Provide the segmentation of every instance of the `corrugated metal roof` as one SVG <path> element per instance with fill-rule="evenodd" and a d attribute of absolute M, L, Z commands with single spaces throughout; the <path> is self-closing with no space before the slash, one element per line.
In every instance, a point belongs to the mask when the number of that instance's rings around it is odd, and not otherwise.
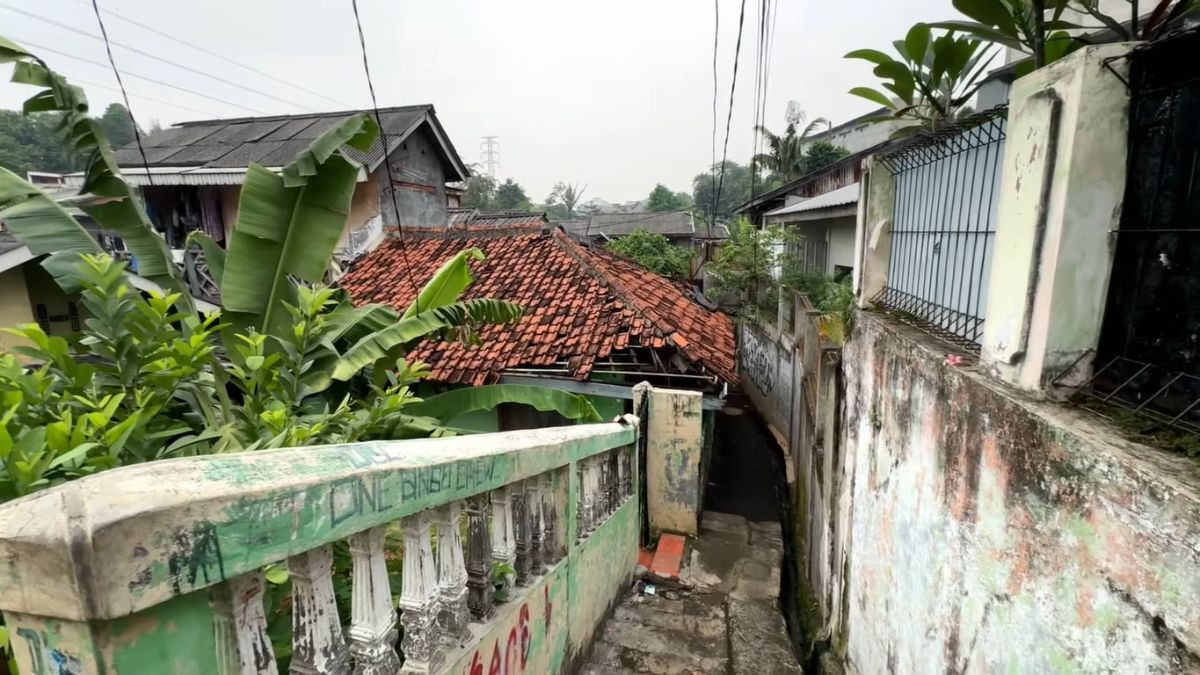
<path fill-rule="evenodd" d="M 690 235 L 695 233 L 692 213 L 684 211 L 674 212 L 654 212 L 615 214 L 593 214 L 586 229 L 587 236 L 621 236 L 642 228 L 649 232 L 667 236 L 678 235 Z"/>
<path fill-rule="evenodd" d="M 141 168 L 147 163 L 150 168 L 181 167 L 244 168 L 253 162 L 268 166 L 282 166 L 290 162 L 322 133 L 360 110 L 340 112 L 186 122 L 171 128 L 158 131 L 143 139 L 144 160 L 135 143 L 127 145 L 117 151 L 117 162 L 127 169 Z M 428 121 L 437 140 L 445 152 L 444 160 L 461 175 L 447 178 L 464 179 L 468 173 L 437 119 L 431 104 L 383 109 L 379 111 L 384 133 L 392 151 L 424 122 Z M 372 170 L 381 163 L 385 155 L 381 135 L 367 152 L 343 148 L 348 157 Z"/>
<path fill-rule="evenodd" d="M 767 217 L 786 215 L 857 203 L 860 192 L 860 184 L 856 182 L 843 187 L 797 203 L 767 212 Z"/>

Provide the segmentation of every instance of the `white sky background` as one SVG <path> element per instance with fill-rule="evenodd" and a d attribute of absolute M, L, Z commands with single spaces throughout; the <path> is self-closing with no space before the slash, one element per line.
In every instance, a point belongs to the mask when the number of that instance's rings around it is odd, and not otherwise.
<path fill-rule="evenodd" d="M 644 198 L 657 181 L 690 193 L 691 179 L 711 161 L 713 3 L 709 0 L 359 0 L 379 106 L 431 103 L 466 163 L 478 162 L 481 135 L 500 136 L 501 178 L 516 178 L 535 202 L 543 199 L 557 179 L 588 185 L 584 198 L 600 197 L 612 202 Z M 99 0 L 102 7 L 355 107 L 370 105 L 350 0 Z M 956 18 L 949 0 L 777 0 L 777 22 L 767 102 L 766 126 L 781 133 L 787 100 L 798 100 L 809 114 L 842 121 L 871 110 L 873 104 L 845 93 L 853 86 L 877 84 L 868 64 L 840 58 L 851 49 L 869 47 L 888 51 L 914 22 Z M 106 14 L 110 39 L 249 87 L 243 90 L 113 47 L 123 73 L 137 73 L 272 114 L 302 112 L 307 109 L 268 98 L 262 92 L 321 110 L 338 109 L 333 103 L 263 77 Z M 88 0 L 0 0 L 0 35 L 106 63 L 102 42 L 15 12 L 14 7 L 97 35 L 99 31 Z M 144 127 L 153 118 L 166 126 L 177 121 L 253 115 L 234 106 L 166 88 L 126 75 L 134 113 Z M 728 157 L 743 164 L 751 155 L 758 0 L 748 0 Z M 720 0 L 719 142 L 723 136 L 740 0 Z M 112 71 L 31 47 L 62 73 L 116 88 Z M 6 72 L 0 88 L 0 107 L 17 108 L 33 89 L 8 83 Z M 97 114 L 120 94 L 83 83 Z M 139 98 L 138 93 L 212 114 L 206 115 Z"/>

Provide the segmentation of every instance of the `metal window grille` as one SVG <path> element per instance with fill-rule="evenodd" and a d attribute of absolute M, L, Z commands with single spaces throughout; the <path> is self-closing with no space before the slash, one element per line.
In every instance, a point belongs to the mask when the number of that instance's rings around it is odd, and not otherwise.
<path fill-rule="evenodd" d="M 787 243 L 785 254 L 791 272 L 807 275 L 826 275 L 828 252 L 828 246 L 827 242 L 813 238 L 805 238 L 798 241 Z"/>
<path fill-rule="evenodd" d="M 1129 54 L 1131 99 L 1127 185 L 1119 228 L 1111 234 L 1115 240 L 1114 262 L 1105 314 L 1092 377 L 1081 391 L 1105 403 L 1123 407 L 1176 428 L 1200 433 L 1200 123 L 1200 59 L 1200 31 L 1193 30 L 1162 42 L 1150 44 Z"/>
<path fill-rule="evenodd" d="M 994 239 L 999 186 L 1005 138 L 1007 108 L 1000 107 L 967 118 L 952 127 L 916 138 L 878 161 L 895 176 L 895 198 L 889 269 L 887 285 L 871 300 L 878 306 L 895 311 L 920 328 L 977 352 L 982 336 Z"/>

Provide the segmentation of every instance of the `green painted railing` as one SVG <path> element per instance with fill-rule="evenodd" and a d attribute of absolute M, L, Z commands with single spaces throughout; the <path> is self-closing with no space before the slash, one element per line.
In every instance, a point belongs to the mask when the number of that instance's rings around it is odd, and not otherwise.
<path fill-rule="evenodd" d="M 621 422 L 441 439 L 353 444 L 162 461 L 108 471 L 0 506 L 0 604 L 22 674 L 219 675 L 278 673 L 264 597 L 283 569 L 291 576 L 291 673 L 358 674 L 453 672 L 559 672 L 588 646 L 592 632 L 628 584 L 636 564 L 638 532 L 637 462 L 632 460 L 638 420 L 628 415 Z M 349 564 L 333 565 L 341 541 L 348 541 Z M 394 599 L 388 575 L 402 571 L 402 593 Z M 352 591 L 348 603 L 334 591 L 346 578 Z"/>

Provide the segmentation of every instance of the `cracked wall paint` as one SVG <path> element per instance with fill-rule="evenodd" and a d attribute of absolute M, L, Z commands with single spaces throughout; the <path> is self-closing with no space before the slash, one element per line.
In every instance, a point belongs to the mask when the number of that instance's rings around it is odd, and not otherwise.
<path fill-rule="evenodd" d="M 864 315 L 846 351 L 846 454 L 853 464 L 851 568 L 846 593 L 849 626 L 842 637 L 849 661 L 860 672 L 1048 672 L 1190 673 L 1200 669 L 1200 473 L 1189 461 L 1124 441 L 1084 412 L 1011 398 L 975 370 L 946 366 L 940 343 L 876 315 Z"/>
<path fill-rule="evenodd" d="M 699 513 L 702 508 L 701 497 L 705 478 L 701 473 L 701 467 L 707 466 L 703 456 L 705 445 L 703 430 L 702 397 L 701 392 L 663 389 L 656 388 L 651 391 L 648 410 L 646 455 L 647 504 L 652 537 L 665 530 L 693 536 L 697 533 Z"/>

